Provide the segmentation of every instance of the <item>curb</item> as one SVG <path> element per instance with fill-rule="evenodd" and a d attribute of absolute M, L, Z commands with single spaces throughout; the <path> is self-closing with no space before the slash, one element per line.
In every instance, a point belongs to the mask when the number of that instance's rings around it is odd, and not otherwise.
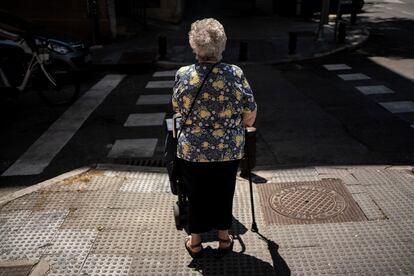
<path fill-rule="evenodd" d="M 139 172 L 137 171 L 146 172 L 154 172 L 167 173 L 167 171 L 165 167 L 153 167 L 139 166 L 127 165 L 108 163 L 99 163 L 94 166 L 95 171 L 96 170 L 115 170 L 124 171 Z"/>
<path fill-rule="evenodd" d="M 152 167 L 136 166 L 116 164 L 106 163 L 99 163 L 88 166 L 82 167 L 60 175 L 50 179 L 20 190 L 16 192 L 12 193 L 0 198 L 0 207 L 4 206 L 9 202 L 26 195 L 37 191 L 44 188 L 48 187 L 72 177 L 83 174 L 92 170 L 108 170 L 131 171 L 154 172 L 167 173 L 166 168 L 162 167 Z"/>
<path fill-rule="evenodd" d="M 356 41 L 351 44 L 341 46 L 327 51 L 314 54 L 311 56 L 305 56 L 295 55 L 288 58 L 281 59 L 277 60 L 272 60 L 264 62 L 238 62 L 238 64 L 242 66 L 251 65 L 275 65 L 284 64 L 296 61 L 310 60 L 327 56 L 332 54 L 337 53 L 348 50 L 352 51 L 362 46 L 369 39 L 370 33 L 366 26 L 362 26 L 359 30 L 361 31 L 361 38 L 357 41 Z M 179 62 L 175 62 L 163 60 L 159 61 L 156 61 L 155 65 L 159 69 L 166 69 L 166 70 L 179 68 L 180 67 L 189 65 L 191 63 Z"/>
<path fill-rule="evenodd" d="M 34 192 L 38 190 L 52 185 L 58 182 L 60 182 L 64 180 L 84 173 L 89 171 L 93 169 L 93 167 L 91 166 L 85 166 L 87 167 L 82 167 L 71 171 L 50 179 L 23 189 L 0 198 L 0 208 L 9 202 L 26 195 Z"/>

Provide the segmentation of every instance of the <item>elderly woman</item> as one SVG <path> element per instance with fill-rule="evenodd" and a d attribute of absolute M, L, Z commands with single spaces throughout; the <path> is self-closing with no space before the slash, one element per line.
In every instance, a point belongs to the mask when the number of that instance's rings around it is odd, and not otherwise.
<path fill-rule="evenodd" d="M 249 84 L 240 68 L 235 65 L 220 62 L 226 43 L 226 36 L 223 26 L 215 19 L 209 18 L 194 22 L 189 33 L 189 42 L 196 56 L 197 63 L 181 68 L 177 71 L 173 90 L 172 103 L 174 111 L 182 115 L 182 121 L 181 132 L 178 137 L 177 156 L 183 180 L 185 192 L 188 196 L 189 206 L 188 229 L 191 234 L 185 241 L 185 246 L 190 255 L 194 258 L 201 257 L 203 250 L 200 234 L 214 229 L 218 230 L 218 239 L 219 243 L 218 252 L 225 253 L 232 251 L 233 245 L 233 238 L 228 231 L 232 224 L 232 205 L 239 162 L 244 153 L 245 133 L 245 126 L 252 126 L 255 120 L 257 107 Z M 190 115 L 189 111 L 194 101 L 194 105 Z M 195 97 L 201 86 L 199 96 Z"/>

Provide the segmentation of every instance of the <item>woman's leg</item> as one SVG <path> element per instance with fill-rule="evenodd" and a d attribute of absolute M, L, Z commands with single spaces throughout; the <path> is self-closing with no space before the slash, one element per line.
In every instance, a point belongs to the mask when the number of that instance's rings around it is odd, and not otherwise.
<path fill-rule="evenodd" d="M 217 165 L 214 183 L 215 189 L 214 204 L 211 205 L 213 209 L 214 217 L 213 221 L 213 225 L 215 229 L 223 231 L 223 238 L 227 239 L 228 233 L 228 229 L 231 228 L 233 216 L 232 217 L 233 199 L 235 190 L 236 178 L 239 161 L 228 161 L 224 162 L 217 163 Z"/>
<path fill-rule="evenodd" d="M 201 239 L 201 234 L 191 233 L 189 241 L 187 243 L 187 247 L 189 247 L 192 252 L 198 252 L 202 250 Z M 199 244 L 199 246 L 195 247 L 194 246 Z M 193 248 L 190 247 L 193 246 Z"/>

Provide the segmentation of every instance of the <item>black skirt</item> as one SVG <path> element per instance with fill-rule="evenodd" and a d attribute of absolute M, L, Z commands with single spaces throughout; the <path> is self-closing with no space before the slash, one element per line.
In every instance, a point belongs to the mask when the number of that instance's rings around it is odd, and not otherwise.
<path fill-rule="evenodd" d="M 233 199 L 235 188 L 236 178 L 239 160 L 219 162 L 190 162 L 182 159 L 178 159 L 183 178 L 185 192 L 187 195 L 189 202 L 188 230 L 192 233 L 203 233 L 213 229 L 220 230 L 226 230 L 232 227 L 232 213 Z"/>

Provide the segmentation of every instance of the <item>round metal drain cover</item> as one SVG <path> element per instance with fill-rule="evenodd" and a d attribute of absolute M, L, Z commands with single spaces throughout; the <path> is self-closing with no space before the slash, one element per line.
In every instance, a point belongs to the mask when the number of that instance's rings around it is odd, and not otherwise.
<path fill-rule="evenodd" d="M 273 210 L 281 214 L 292 218 L 309 220 L 314 219 L 326 219 L 337 215 L 344 211 L 347 205 L 344 197 L 335 191 L 324 187 L 303 185 L 302 186 L 291 187 L 282 189 L 270 196 L 270 205 Z"/>

